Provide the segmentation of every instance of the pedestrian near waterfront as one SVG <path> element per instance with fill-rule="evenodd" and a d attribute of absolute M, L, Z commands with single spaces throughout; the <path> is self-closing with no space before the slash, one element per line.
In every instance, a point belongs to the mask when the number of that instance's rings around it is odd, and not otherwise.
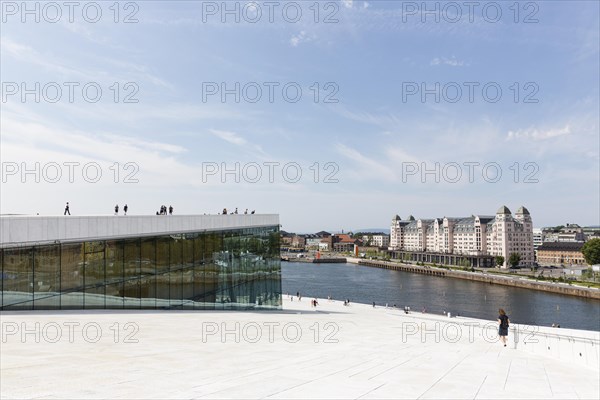
<path fill-rule="evenodd" d="M 372 305 L 374 309 L 376 305 L 374 301 L 372 304 Z"/>
<path fill-rule="evenodd" d="M 173 213 L 173 207 L 171 204 L 169 207 L 169 215 L 172 215 Z"/>
<path fill-rule="evenodd" d="M 64 214 L 65 215 L 71 215 L 70 213 L 70 209 L 69 202 L 67 202 L 65 207 Z"/>
<path fill-rule="evenodd" d="M 503 344 L 505 348 L 506 347 L 508 332 L 510 321 L 505 311 L 501 308 L 498 310 L 499 314 L 498 320 L 499 328 L 499 334 L 500 340 Z"/>
<path fill-rule="evenodd" d="M 128 207 L 128 206 L 126 203 L 123 208 L 124 214 L 125 215 L 127 215 Z"/>
<path fill-rule="evenodd" d="M 116 204 L 114 209 L 115 215 L 118 215 L 119 209 L 119 208 L 118 204 Z"/>

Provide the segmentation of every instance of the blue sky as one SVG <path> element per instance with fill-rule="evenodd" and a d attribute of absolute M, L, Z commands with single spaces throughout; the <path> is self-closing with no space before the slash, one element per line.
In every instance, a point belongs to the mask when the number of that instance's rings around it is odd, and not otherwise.
<path fill-rule="evenodd" d="M 2 174 L 0 213 L 60 214 L 67 200 L 74 214 L 110 214 L 115 204 L 129 204 L 131 214 L 153 214 L 161 204 L 173 205 L 176 213 L 216 213 L 225 208 L 280 214 L 284 230 L 303 232 L 388 226 L 392 216 L 433 217 L 492 214 L 504 203 L 514 211 L 520 204 L 529 208 L 536 227 L 574 222 L 584 225 L 599 224 L 600 186 L 599 129 L 599 3 L 595 1 L 559 1 L 519 2 L 518 16 L 513 2 L 478 2 L 472 12 L 463 3 L 379 1 L 275 2 L 272 23 L 266 2 L 227 2 L 227 8 L 240 7 L 240 22 L 223 13 L 223 2 L 175 1 L 121 2 L 117 24 L 111 2 L 99 2 L 103 15 L 93 24 L 94 8 L 75 8 L 71 22 L 65 6 L 59 21 L 53 8 L 40 9 L 40 22 L 20 9 L 21 3 L 2 2 L 1 49 L 2 96 L 0 122 Z M 102 89 L 97 103 L 83 96 L 82 86 Z M 239 173 L 206 175 L 216 165 L 234 170 L 239 162 Z M 231 93 L 222 101 L 220 84 L 234 91 L 238 82 L 240 102 Z M 289 99 L 302 89 L 297 102 L 287 101 L 281 89 L 287 85 Z M 22 88 L 35 90 L 39 82 L 39 103 L 33 94 L 23 96 Z M 421 89 L 434 91 L 438 83 L 441 94 L 438 99 L 431 93 L 422 98 Z M 434 173 L 422 176 L 422 169 L 434 170 L 439 165 L 439 183 Z M 292 23 L 298 3 L 303 15 Z M 34 171 L 39 162 L 39 173 L 24 174 L 24 167 Z M 68 101 L 68 85 L 74 88 L 72 102 Z M 138 22 L 122 23 L 127 14 Z M 72 180 L 66 163 L 74 163 Z M 263 96 L 253 103 L 258 86 Z M 269 101 L 269 84 L 273 89 L 273 102 Z M 137 103 L 124 103 L 127 94 Z M 262 176 L 254 183 L 258 165 Z M 303 176 L 294 183 L 298 168 Z M 269 164 L 275 174 L 269 180 Z M 468 164 L 474 174 L 470 182 Z"/>

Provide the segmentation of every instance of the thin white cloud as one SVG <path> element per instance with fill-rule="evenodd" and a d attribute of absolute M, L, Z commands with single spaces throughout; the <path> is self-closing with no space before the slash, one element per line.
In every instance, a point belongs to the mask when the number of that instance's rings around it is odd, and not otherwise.
<path fill-rule="evenodd" d="M 85 77 L 90 76 L 76 69 L 69 67 L 58 61 L 53 61 L 49 59 L 49 57 L 43 55 L 30 46 L 16 42 L 6 37 L 0 37 L 0 52 L 5 56 L 3 57 L 9 56 L 21 62 L 25 62 L 39 66 L 51 71 L 55 71 L 65 75 Z"/>
<path fill-rule="evenodd" d="M 355 4 L 354 0 L 339 0 L 346 9 L 358 9 L 362 8 L 363 10 L 368 8 L 369 6 L 370 8 L 370 3 L 366 1 L 362 1 L 362 5 L 358 5 L 358 1 L 356 2 L 357 6 L 355 8 Z"/>
<path fill-rule="evenodd" d="M 108 173 L 107 165 L 112 165 L 116 162 L 123 164 L 129 162 L 137 164 L 146 179 L 145 183 L 152 185 L 190 184 L 197 180 L 197 171 L 191 166 L 186 165 L 173 156 L 184 152 L 185 148 L 168 143 L 146 141 L 113 133 L 97 134 L 92 135 L 87 132 L 70 129 L 63 126 L 53 126 L 47 123 L 25 122 L 12 115 L 2 115 L 2 159 L 32 165 L 36 162 L 55 162 L 61 164 L 65 162 L 78 162 L 82 165 L 92 162 L 96 162 L 104 166 L 104 170 Z"/>
<path fill-rule="evenodd" d="M 459 67 L 468 66 L 469 64 L 462 60 L 455 59 L 457 58 L 453 56 L 451 58 L 441 57 L 437 57 L 432 60 L 431 59 L 430 66 L 447 65 L 453 67 Z"/>
<path fill-rule="evenodd" d="M 0 52 L 4 55 L 8 55 L 15 60 L 22 63 L 24 62 L 38 66 L 52 72 L 57 72 L 65 76 L 71 77 L 78 77 L 84 80 L 96 82 L 100 77 L 102 81 L 112 83 L 116 81 L 133 79 L 151 83 L 157 86 L 172 89 L 174 86 L 157 76 L 150 73 L 145 65 L 142 65 L 124 61 L 116 58 L 101 58 L 102 63 L 109 63 L 123 71 L 119 73 L 115 73 L 111 76 L 99 70 L 94 70 L 77 64 L 72 61 L 60 59 L 53 55 L 45 54 L 28 45 L 20 43 L 6 37 L 0 37 Z"/>
<path fill-rule="evenodd" d="M 533 127 L 526 129 L 522 129 L 514 131 L 509 131 L 507 135 L 507 140 L 516 140 L 520 139 L 529 140 L 527 139 L 536 140 L 544 140 L 554 138 L 571 134 L 571 129 L 569 125 L 567 125 L 563 128 L 558 128 L 545 130 L 541 130 Z"/>
<path fill-rule="evenodd" d="M 392 131 L 402 126 L 402 122 L 400 118 L 392 113 L 380 114 L 354 110 L 350 110 L 343 106 L 339 106 L 331 107 L 337 114 L 347 119 L 380 127 L 388 131 Z"/>
<path fill-rule="evenodd" d="M 235 145 L 242 146 L 246 145 L 248 143 L 247 142 L 244 138 L 240 137 L 237 133 L 229 131 L 210 129 L 209 132 L 214 135 L 223 140 Z"/>
<path fill-rule="evenodd" d="M 148 81 L 157 86 L 166 88 L 173 89 L 173 85 L 161 78 L 149 72 L 149 68 L 147 66 L 124 61 L 120 59 L 110 58 L 103 58 L 102 60 L 115 66 L 128 71 L 133 75 L 137 77 L 140 77 Z"/>
<path fill-rule="evenodd" d="M 383 179 L 392 181 L 395 180 L 396 175 L 392 169 L 385 164 L 379 162 L 364 155 L 357 150 L 347 146 L 341 143 L 337 143 L 335 146 L 336 151 L 342 155 L 350 159 L 359 169 L 354 171 L 357 177 Z"/>
<path fill-rule="evenodd" d="M 293 47 L 297 47 L 299 44 L 309 42 L 316 39 L 318 37 L 315 35 L 310 35 L 305 32 L 307 31 L 302 31 L 298 34 L 294 35 L 290 38 L 290 45 Z"/>
<path fill-rule="evenodd" d="M 126 146 L 128 146 L 140 148 L 140 150 L 145 150 L 164 153 L 168 153 L 179 154 L 187 152 L 187 149 L 181 146 L 173 144 L 155 141 L 151 141 L 141 140 L 139 138 L 129 137 L 124 137 L 117 135 L 107 134 L 103 136 L 107 139 L 112 141 L 115 143 L 120 143 Z"/>
<path fill-rule="evenodd" d="M 209 132 L 215 136 L 229 143 L 237 146 L 242 147 L 247 150 L 249 154 L 258 159 L 262 159 L 263 160 L 268 158 L 267 153 L 263 149 L 261 145 L 249 143 L 249 142 L 236 132 L 221 130 L 213 129 L 209 129 Z"/>

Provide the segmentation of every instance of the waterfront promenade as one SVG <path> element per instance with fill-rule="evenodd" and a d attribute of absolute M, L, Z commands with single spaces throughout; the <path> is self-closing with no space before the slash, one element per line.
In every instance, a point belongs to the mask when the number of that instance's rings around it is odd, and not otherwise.
<path fill-rule="evenodd" d="M 121 311 L 2 312 L 2 356 L 0 362 L 1 398 L 414 398 L 516 398 L 531 399 L 598 398 L 600 391 L 598 364 L 598 332 L 537 328 L 533 337 L 539 347 L 553 346 L 547 354 L 539 354 L 522 345 L 523 337 L 516 344 L 512 333 L 507 348 L 497 342 L 493 323 L 485 330 L 486 321 L 417 313 L 405 314 L 402 310 L 359 304 L 345 305 L 320 299 L 318 308 L 311 307 L 309 298 L 291 301 L 285 295 L 283 311 L 240 312 L 228 311 Z M 547 336 L 553 333 L 563 335 L 557 340 Z M 571 341 L 570 336 L 581 339 Z"/>

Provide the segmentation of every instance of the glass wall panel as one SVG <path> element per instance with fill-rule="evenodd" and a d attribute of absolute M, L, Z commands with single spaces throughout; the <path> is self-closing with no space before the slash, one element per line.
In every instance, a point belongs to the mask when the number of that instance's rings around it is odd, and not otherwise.
<path fill-rule="evenodd" d="M 169 246 L 170 238 L 169 236 L 163 236 L 156 239 L 156 278 L 155 276 L 156 284 L 156 308 L 169 308 L 169 266 L 170 250 Z"/>
<path fill-rule="evenodd" d="M 182 283 L 183 257 L 183 241 L 180 235 L 172 235 L 169 242 L 170 250 L 169 287 L 169 308 L 181 308 L 183 300 Z"/>
<path fill-rule="evenodd" d="M 219 267 L 215 258 L 216 249 L 220 248 L 220 240 L 221 242 L 220 234 L 212 233 L 205 234 L 204 257 L 204 269 L 205 277 L 204 284 L 205 288 L 204 295 L 204 302 L 207 309 L 214 309 L 216 304 L 216 298 L 218 287 L 218 283 Z"/>
<path fill-rule="evenodd" d="M 119 241 L 107 241 L 105 244 L 105 256 L 106 278 L 106 284 L 105 291 L 106 295 L 105 302 L 107 308 L 113 308 L 118 309 L 124 307 L 124 254 L 123 243 Z"/>
<path fill-rule="evenodd" d="M 182 307 L 186 309 L 194 309 L 194 304 L 193 300 L 194 294 L 194 269 L 195 271 L 194 262 L 194 245 L 195 243 L 193 235 L 186 235 L 182 243 L 183 249 L 183 258 L 182 281 L 182 296 L 183 302 Z"/>
<path fill-rule="evenodd" d="M 82 309 L 84 306 L 84 247 L 82 243 L 76 243 L 74 244 L 65 244 L 61 245 L 61 265 L 60 269 L 61 277 L 61 294 L 60 298 L 61 309 Z"/>
<path fill-rule="evenodd" d="M 204 235 L 199 234 L 194 239 L 194 253 L 193 286 L 193 291 L 194 309 L 206 309 L 205 302 L 204 296 L 205 290 L 205 278 L 204 251 Z"/>
<path fill-rule="evenodd" d="M 141 240 L 141 253 L 140 272 L 141 276 L 140 280 L 141 286 L 141 308 L 153 309 L 156 308 L 156 238 L 146 238 Z"/>
<path fill-rule="evenodd" d="M 105 245 L 104 241 L 84 242 L 84 285 L 85 289 L 84 304 L 84 308 L 89 309 L 101 309 L 105 308 L 106 290 Z"/>
<path fill-rule="evenodd" d="M 281 274 L 279 252 L 279 234 L 276 227 L 160 236 L 145 238 L 35 246 L 30 248 L 4 249 L 0 252 L 0 302 L 2 309 L 27 309 L 138 308 L 241 309 L 258 307 L 277 308 L 281 306 Z"/>
<path fill-rule="evenodd" d="M 34 304 L 33 301 L 33 248 L 25 248 L 21 249 L 10 249 L 4 250 L 4 268 L 3 272 L 5 279 L 3 279 L 3 300 L 5 309 L 20 310 L 32 309 Z"/>
<path fill-rule="evenodd" d="M 35 256 L 34 263 L 34 308 L 55 309 L 60 309 L 61 276 L 60 273 L 60 245 L 56 245 L 37 247 L 34 252 Z"/>
<path fill-rule="evenodd" d="M 141 282 L 140 278 L 141 262 L 141 250 L 140 239 L 124 241 L 123 249 L 124 285 L 123 289 L 124 297 L 124 307 L 130 309 L 140 308 L 141 304 L 140 300 L 141 292 Z"/>
<path fill-rule="evenodd" d="M 4 305 L 3 298 L 4 291 L 3 286 L 4 288 L 4 280 L 6 279 L 6 275 L 4 273 L 4 250 L 0 248 L 0 308 L 1 310 Z"/>

